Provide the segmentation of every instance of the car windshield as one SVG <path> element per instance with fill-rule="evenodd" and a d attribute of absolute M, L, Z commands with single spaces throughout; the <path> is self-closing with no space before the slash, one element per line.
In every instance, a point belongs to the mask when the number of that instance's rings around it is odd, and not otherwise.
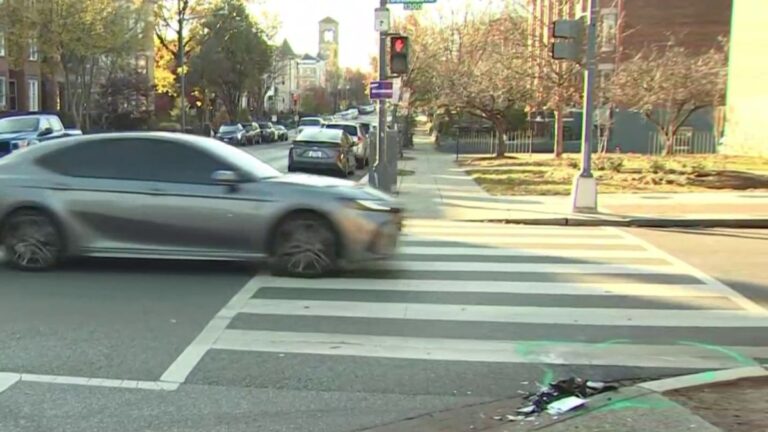
<path fill-rule="evenodd" d="M 259 127 L 262 129 L 271 129 L 271 125 L 267 123 L 259 123 Z"/>
<path fill-rule="evenodd" d="M 38 129 L 39 119 L 26 117 L 28 118 L 12 118 L 0 119 L 0 133 L 34 132 Z"/>
<path fill-rule="evenodd" d="M 358 135 L 357 126 L 353 125 L 333 124 L 329 124 L 325 126 L 328 129 L 336 129 L 343 130 L 349 135 L 352 137 L 356 137 Z"/>
<path fill-rule="evenodd" d="M 307 118 L 305 119 L 301 119 L 299 123 L 299 126 L 319 126 L 323 123 L 320 119 L 311 119 Z"/>
<path fill-rule="evenodd" d="M 222 133 L 228 133 L 237 132 L 239 129 L 238 125 L 224 125 L 220 127 L 219 132 Z"/>
<path fill-rule="evenodd" d="M 241 126 L 245 129 L 243 130 L 249 131 L 253 129 L 253 126 L 250 124 L 241 124 Z"/>

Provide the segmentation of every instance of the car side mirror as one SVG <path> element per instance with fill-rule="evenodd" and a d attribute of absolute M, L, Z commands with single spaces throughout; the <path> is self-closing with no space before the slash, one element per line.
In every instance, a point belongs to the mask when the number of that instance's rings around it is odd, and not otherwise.
<path fill-rule="evenodd" d="M 214 182 L 218 184 L 227 185 L 233 185 L 237 184 L 241 182 L 241 178 L 239 174 L 233 171 L 227 170 L 220 170 L 214 172 L 211 177 Z"/>
<path fill-rule="evenodd" d="M 47 136 L 53 134 L 53 129 L 50 127 L 46 127 L 38 133 L 38 136 L 41 137 Z"/>

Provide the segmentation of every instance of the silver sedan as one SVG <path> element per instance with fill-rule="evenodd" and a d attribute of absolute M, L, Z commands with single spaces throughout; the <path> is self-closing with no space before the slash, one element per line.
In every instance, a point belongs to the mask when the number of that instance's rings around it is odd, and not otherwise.
<path fill-rule="evenodd" d="M 234 260 L 269 260 L 275 273 L 305 277 L 322 276 L 353 261 L 390 256 L 394 250 L 401 228 L 401 210 L 392 197 L 369 187 L 339 179 L 301 174 L 283 175 L 244 151 L 209 138 L 170 133 L 122 133 L 94 135 L 63 139 L 27 148 L 0 160 L 0 237 L 7 261 L 13 267 L 24 270 L 45 270 L 72 256 Z"/>

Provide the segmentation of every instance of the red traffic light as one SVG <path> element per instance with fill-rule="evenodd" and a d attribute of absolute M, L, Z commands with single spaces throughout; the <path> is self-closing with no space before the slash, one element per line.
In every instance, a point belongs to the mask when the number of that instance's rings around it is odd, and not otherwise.
<path fill-rule="evenodd" d="M 395 52 L 399 53 L 403 52 L 406 46 L 406 40 L 403 38 L 394 38 L 393 43 L 393 47 Z"/>

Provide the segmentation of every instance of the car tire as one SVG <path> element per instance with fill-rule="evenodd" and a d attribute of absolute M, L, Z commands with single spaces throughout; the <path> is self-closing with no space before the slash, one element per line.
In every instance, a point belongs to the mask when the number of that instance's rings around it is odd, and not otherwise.
<path fill-rule="evenodd" d="M 356 168 L 359 169 L 364 169 L 366 165 L 366 159 L 362 158 L 358 159 L 356 157 Z"/>
<path fill-rule="evenodd" d="M 52 218 L 43 212 L 36 210 L 21 210 L 11 214 L 3 224 L 0 236 L 8 265 L 16 269 L 26 271 L 44 271 L 56 267 L 61 260 L 64 248 L 64 239 L 58 227 Z"/>
<path fill-rule="evenodd" d="M 335 271 L 337 267 L 339 239 L 331 224 L 324 218 L 319 215 L 311 213 L 299 213 L 289 216 L 279 224 L 275 231 L 272 247 L 272 274 L 294 277 L 309 278 L 321 277 Z"/>

